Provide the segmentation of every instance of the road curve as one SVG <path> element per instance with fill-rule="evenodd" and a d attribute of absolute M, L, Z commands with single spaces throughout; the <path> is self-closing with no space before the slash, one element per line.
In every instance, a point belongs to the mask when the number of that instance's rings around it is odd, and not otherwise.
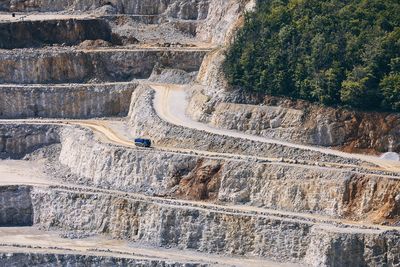
<path fill-rule="evenodd" d="M 186 115 L 187 99 L 185 91 L 186 86 L 182 85 L 162 84 L 149 84 L 156 92 L 154 103 L 154 107 L 158 115 L 164 120 L 170 123 L 184 127 L 193 129 L 200 130 L 219 135 L 227 136 L 255 141 L 259 142 L 277 144 L 289 147 L 314 151 L 330 155 L 365 161 L 379 166 L 388 171 L 396 172 L 400 172 L 400 162 L 391 161 L 372 156 L 347 153 L 327 148 L 297 144 L 265 137 L 247 134 L 242 132 L 217 128 L 211 126 L 207 124 L 201 123 L 193 120 Z"/>
<path fill-rule="evenodd" d="M 380 172 L 384 170 L 375 167 L 359 166 L 348 164 L 322 162 L 317 166 L 313 161 L 296 161 L 289 159 L 281 159 L 256 156 L 239 154 L 216 152 L 182 148 L 173 148 L 154 145 L 153 150 L 156 151 L 161 151 L 171 153 L 175 153 L 192 155 L 196 155 L 208 158 L 216 159 L 241 161 L 264 162 L 268 162 L 272 164 L 277 164 L 289 166 L 300 166 L 305 168 L 318 169 L 322 171 L 326 170 L 347 171 L 356 172 L 360 174 L 365 174 L 378 177 L 379 178 L 400 179 L 397 173 L 393 173 L 385 174 Z M 104 142 L 120 146 L 138 149 L 144 149 L 135 147 L 133 140 L 126 137 L 127 134 L 121 132 L 120 127 L 115 127 L 115 123 L 124 123 L 121 121 L 99 120 L 92 119 L 88 120 L 58 119 L 13 119 L 9 120 L 0 120 L 0 124 L 16 124 L 39 125 L 54 125 L 65 126 L 67 125 L 83 127 L 89 129 Z M 381 171 L 378 173 L 375 171 Z"/>

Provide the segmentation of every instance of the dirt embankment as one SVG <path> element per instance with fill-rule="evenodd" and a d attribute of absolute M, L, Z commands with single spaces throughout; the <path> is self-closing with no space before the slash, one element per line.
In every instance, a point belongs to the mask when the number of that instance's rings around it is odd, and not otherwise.
<path fill-rule="evenodd" d="M 222 173 L 222 165 L 217 162 L 212 162 L 204 161 L 204 159 L 199 159 L 197 162 L 195 167 L 186 174 L 181 172 L 177 172 L 172 178 L 170 183 L 170 187 L 175 189 L 174 195 L 184 199 L 199 200 L 215 200 L 218 198 L 218 194 L 220 186 Z"/>

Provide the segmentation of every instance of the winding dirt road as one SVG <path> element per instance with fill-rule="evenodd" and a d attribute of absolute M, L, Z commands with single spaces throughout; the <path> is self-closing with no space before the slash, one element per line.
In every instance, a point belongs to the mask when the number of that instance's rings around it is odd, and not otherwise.
<path fill-rule="evenodd" d="M 387 170 L 374 167 L 358 166 L 349 164 L 331 163 L 326 162 L 318 166 L 312 161 L 295 162 L 290 159 L 280 159 L 239 154 L 215 152 L 192 149 L 163 147 L 155 145 L 152 149 L 156 151 L 161 151 L 171 153 L 196 155 L 212 159 L 237 160 L 240 161 L 266 162 L 288 166 L 301 166 L 305 168 L 318 169 L 322 171 L 330 169 L 340 171 L 348 171 L 371 175 L 380 178 L 400 179 L 396 172 L 392 172 L 391 174 L 377 173 L 375 171 L 383 171 Z M 54 119 L 15 119 L 11 120 L 0 120 L 0 124 L 16 124 L 39 125 L 79 126 L 90 129 L 102 142 L 110 143 L 116 145 L 138 149 L 142 149 L 136 147 L 133 142 L 134 137 L 124 129 L 124 122 L 116 120 L 96 120 L 92 119 L 84 120 Z M 357 170 L 352 170 L 357 167 Z"/>
<path fill-rule="evenodd" d="M 186 86 L 166 84 L 157 84 L 159 85 L 149 84 L 156 92 L 154 103 L 155 110 L 162 119 L 170 123 L 184 127 L 204 131 L 215 134 L 237 138 L 250 140 L 258 142 L 277 144 L 289 147 L 319 152 L 324 154 L 337 156 L 345 158 L 362 160 L 379 166 L 388 171 L 396 172 L 400 172 L 400 162 L 386 160 L 372 156 L 357 154 L 351 154 L 327 148 L 318 147 L 307 145 L 302 145 L 274 139 L 270 138 L 252 135 L 236 131 L 216 128 L 206 124 L 194 121 L 186 115 L 187 99 L 185 91 Z"/>
<path fill-rule="evenodd" d="M 274 143 L 291 147 L 316 151 L 327 154 L 363 160 L 377 164 L 392 171 L 400 171 L 398 162 L 385 161 L 375 157 L 345 153 L 329 149 L 295 144 L 286 142 L 242 133 L 233 131 L 218 129 L 192 120 L 185 115 L 186 103 L 185 86 L 169 85 L 152 85 L 150 86 L 156 90 L 156 94 L 154 102 L 154 107 L 159 116 L 163 119 L 173 124 L 198 130 L 206 131 L 214 134 L 218 134 L 268 143 Z M 77 120 L 43 119 L 29 119 L 27 120 L 0 120 L 0 124 L 33 124 L 72 125 L 89 128 L 103 141 L 131 148 L 135 147 L 133 143 L 129 138 L 129 133 L 123 132 L 121 125 L 123 125 L 125 121 L 109 120 Z M 344 223 L 348 225 L 368 226 L 361 223 L 333 219 L 313 214 L 304 214 L 271 210 L 245 206 L 224 206 L 207 203 L 190 201 L 176 200 L 170 200 L 175 204 L 205 207 L 209 209 L 224 210 L 257 214 L 261 215 L 291 217 L 301 218 L 308 220 L 328 221 L 338 223 Z M 166 151 L 172 153 L 180 153 L 197 154 L 207 157 L 211 157 L 234 160 L 247 160 L 266 161 L 273 162 L 279 160 L 268 158 L 236 154 L 222 153 L 185 149 L 174 149 L 162 147 L 156 147 L 155 150 Z M 86 189 L 102 191 L 103 193 L 118 194 L 124 193 L 119 191 L 81 187 L 80 189 Z M 22 180 L 20 184 L 43 185 L 47 183 L 42 179 L 28 183 L 28 180 Z M 310 165 L 298 164 L 309 168 L 334 169 L 335 167 L 331 166 L 323 167 L 313 165 L 311 162 Z M 395 229 L 391 227 L 377 226 L 368 225 L 371 227 L 375 227 L 379 229 Z M 376 177 L 387 177 L 395 179 L 400 177 L 380 174 Z M 288 163 L 276 162 L 280 164 L 295 165 L 292 163 Z M 0 173 L 2 177 L 11 176 L 4 173 Z M 157 202 L 155 198 L 151 198 L 151 202 Z M 0 184 L 5 184 L 5 182 L 0 180 Z M 49 183 L 46 185 L 54 185 L 54 183 Z M 133 195 L 144 197 L 141 195 L 135 194 Z M 163 202 L 167 201 L 161 197 Z M 18 182 L 17 178 L 14 182 Z"/>
<path fill-rule="evenodd" d="M 249 206 L 227 205 L 221 205 L 196 201 L 180 200 L 148 196 L 140 194 L 75 185 L 67 185 L 59 186 L 56 181 L 52 181 L 43 176 L 37 175 L 38 179 L 31 179 L 30 173 L 15 173 L 14 163 L 5 161 L 7 168 L 0 168 L 0 185 L 20 184 L 44 187 L 50 186 L 57 190 L 75 192 L 82 192 L 120 196 L 172 207 L 181 208 L 197 209 L 222 213 L 249 216 L 256 216 L 315 224 L 322 228 L 328 228 L 333 231 L 349 231 L 369 233 L 378 233 L 389 230 L 398 230 L 399 227 L 384 226 L 332 218 L 316 214 L 308 214 L 274 210 Z M 154 107 L 159 117 L 170 123 L 181 126 L 216 134 L 251 140 L 259 142 L 273 143 L 291 147 L 316 151 L 327 154 L 349 158 L 358 159 L 376 164 L 388 171 L 400 172 L 400 163 L 382 160 L 375 157 L 345 153 L 329 149 L 295 144 L 287 142 L 227 130 L 219 129 L 194 121 L 187 117 L 185 112 L 187 103 L 184 86 L 151 84 L 152 88 L 156 90 L 154 102 Z M 43 239 L 46 245 L 40 245 L 41 239 L 32 236 L 31 230 L 35 233 L 33 227 L 20 235 L 20 242 L 14 238 L 0 246 L 0 251 L 24 251 L 32 252 L 36 249 L 38 251 L 49 251 L 51 247 L 59 246 L 55 251 L 85 254 L 92 253 L 96 255 L 121 255 L 121 257 L 135 257 L 139 255 L 145 259 L 152 259 L 159 254 L 161 259 L 188 261 L 201 261 L 201 255 L 190 255 L 180 256 L 179 252 L 159 253 L 160 249 L 144 248 L 132 249 L 120 244 L 105 246 L 110 250 L 106 252 L 94 252 L 89 249 L 93 244 L 86 240 L 65 244 L 59 243 L 57 238 L 49 234 Z M 34 124 L 69 125 L 90 128 L 102 141 L 131 148 L 135 147 L 129 134 L 124 129 L 124 120 L 77 120 L 43 119 L 31 119 L 27 120 L 0 120 L 0 124 Z M 277 159 L 267 158 L 237 154 L 221 153 L 188 149 L 174 149 L 162 147 L 155 147 L 154 150 L 166 151 L 170 153 L 181 153 L 196 154 L 204 156 L 234 160 L 244 160 L 267 161 L 278 164 L 294 164 L 281 162 Z M 215 257 L 202 262 L 212 262 L 222 266 L 236 265 L 249 266 L 279 266 L 273 263 L 252 259 L 247 260 L 216 256 L 211 257 Z M 323 167 L 314 165 L 310 161 L 310 164 L 298 164 L 309 168 L 332 169 L 339 164 Z M 35 248 L 22 248 L 17 246 L 28 245 L 40 244 Z M 0 235 L 5 237 L 10 236 L 10 232 L 6 228 Z M 389 177 L 395 179 L 400 177 L 379 174 L 378 177 Z M 40 170 L 42 169 L 28 167 L 27 170 Z M 74 250 L 75 245 L 85 249 Z M 338 170 L 351 166 L 343 165 Z M 361 169 L 368 173 L 368 168 Z"/>
<path fill-rule="evenodd" d="M 174 153 L 196 154 L 206 157 L 235 160 L 250 160 L 258 162 L 269 162 L 287 165 L 299 165 L 311 168 L 323 170 L 327 168 L 339 170 L 344 168 L 349 169 L 357 168 L 357 172 L 370 174 L 374 175 L 373 171 L 388 171 L 396 174 L 400 173 L 400 162 L 381 159 L 377 157 L 358 154 L 352 154 L 326 148 L 296 144 L 280 140 L 257 136 L 230 130 L 216 128 L 193 120 L 186 115 L 187 99 L 185 91 L 187 86 L 168 84 L 159 84 L 143 82 L 156 91 L 155 98 L 153 102 L 154 108 L 160 118 L 172 124 L 218 135 L 229 136 L 234 138 L 250 140 L 258 142 L 276 144 L 299 149 L 315 151 L 324 154 L 337 156 L 345 158 L 360 160 L 371 163 L 381 168 L 324 162 L 321 166 L 316 166 L 314 162 L 303 161 L 302 163 L 295 163 L 291 160 L 285 159 L 283 163 L 281 159 L 239 154 L 207 151 L 186 148 L 171 148 L 159 146 L 155 146 L 154 149 Z M 74 125 L 88 128 L 92 130 L 102 141 L 127 147 L 134 148 L 133 137 L 126 128 L 123 120 L 100 120 L 92 119 L 84 120 L 62 119 L 13 119 L 11 120 L 0 120 L 0 124 L 40 124 L 63 125 Z M 384 174 L 379 173 L 379 177 L 385 177 L 399 179 L 398 175 Z"/>

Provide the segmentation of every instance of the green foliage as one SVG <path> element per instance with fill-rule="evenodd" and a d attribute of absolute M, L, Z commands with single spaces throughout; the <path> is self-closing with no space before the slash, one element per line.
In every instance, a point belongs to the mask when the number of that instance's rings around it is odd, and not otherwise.
<path fill-rule="evenodd" d="M 391 109 L 396 110 L 400 110 L 400 72 L 395 72 L 397 73 L 392 73 L 386 76 L 385 76 L 380 85 L 382 89 L 382 93 L 383 93 L 386 104 L 390 106 Z"/>
<path fill-rule="evenodd" d="M 248 90 L 273 95 L 285 96 L 319 102 L 328 105 L 345 105 L 356 108 L 367 109 L 379 109 L 400 111 L 399 81 L 400 65 L 400 2 L 395 0 L 270 0 L 268 1 L 259 1 L 256 11 L 245 15 L 245 26 L 239 33 L 226 55 L 224 70 L 230 83 Z"/>

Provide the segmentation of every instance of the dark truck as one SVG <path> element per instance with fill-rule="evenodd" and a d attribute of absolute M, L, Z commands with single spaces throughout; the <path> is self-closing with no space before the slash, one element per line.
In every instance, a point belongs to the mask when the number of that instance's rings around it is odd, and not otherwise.
<path fill-rule="evenodd" d="M 136 138 L 134 141 L 135 145 L 138 147 L 144 147 L 148 148 L 151 147 L 151 140 L 147 139 L 140 138 Z"/>

